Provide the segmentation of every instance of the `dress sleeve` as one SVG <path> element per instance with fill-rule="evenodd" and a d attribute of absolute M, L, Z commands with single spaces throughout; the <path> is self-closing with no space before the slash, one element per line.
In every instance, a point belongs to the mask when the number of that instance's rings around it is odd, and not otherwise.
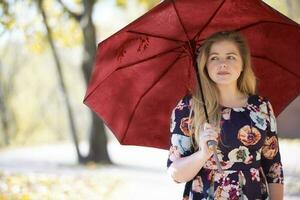
<path fill-rule="evenodd" d="M 181 157 L 184 157 L 192 154 L 192 148 L 191 133 L 188 128 L 188 126 L 190 122 L 189 116 L 190 110 L 190 97 L 186 96 L 182 99 L 181 99 L 173 110 L 170 119 L 170 148 L 167 163 L 167 167 L 169 167 L 172 163 L 172 162 Z"/>
<path fill-rule="evenodd" d="M 262 147 L 261 162 L 263 170 L 266 176 L 267 182 L 270 183 L 276 183 L 283 184 L 284 177 L 283 174 L 283 170 L 282 166 L 280 153 L 279 149 L 279 145 L 277 133 L 277 127 L 276 120 L 271 103 L 267 100 L 266 99 L 266 104 L 268 113 L 267 120 L 267 133 L 266 138 Z"/>

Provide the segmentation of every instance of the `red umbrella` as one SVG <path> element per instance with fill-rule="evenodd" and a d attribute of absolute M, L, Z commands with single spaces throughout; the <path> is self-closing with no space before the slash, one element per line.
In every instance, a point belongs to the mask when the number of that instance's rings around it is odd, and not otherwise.
<path fill-rule="evenodd" d="M 246 38 L 250 47 L 254 69 L 259 79 L 259 94 L 268 97 L 272 103 L 276 116 L 294 99 L 300 94 L 300 26 L 295 22 L 289 19 L 259 0 L 246 1 L 242 0 L 171 0 L 163 2 L 118 32 L 99 44 L 91 79 L 83 102 L 90 107 L 99 116 L 115 135 L 121 144 L 145 146 L 169 149 L 169 128 L 171 111 L 179 100 L 195 87 L 196 81 L 196 74 L 194 68 L 195 53 L 205 38 L 217 31 L 226 30 L 239 30 Z"/>

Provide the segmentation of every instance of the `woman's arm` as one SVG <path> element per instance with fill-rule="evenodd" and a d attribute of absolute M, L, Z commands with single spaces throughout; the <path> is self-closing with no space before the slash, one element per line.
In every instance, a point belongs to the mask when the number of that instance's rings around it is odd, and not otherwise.
<path fill-rule="evenodd" d="M 270 194 L 270 200 L 283 200 L 283 195 L 284 191 L 283 193 L 284 189 L 283 184 L 270 183 L 269 185 L 268 183 Z"/>
<path fill-rule="evenodd" d="M 212 156 L 213 152 L 210 151 L 207 146 L 207 140 L 213 140 L 217 141 L 218 135 L 215 129 L 209 124 L 204 124 L 204 130 L 201 132 L 198 146 L 201 151 L 194 150 L 192 142 L 192 132 L 188 128 L 190 122 L 190 96 L 186 96 L 176 104 L 178 105 L 173 109 L 171 117 L 170 131 L 171 135 L 170 140 L 170 147 L 168 159 L 167 163 L 168 173 L 173 179 L 176 182 L 187 182 L 194 178 L 203 166 L 208 159 Z"/>
<path fill-rule="evenodd" d="M 203 166 L 209 157 L 208 158 L 208 154 L 204 154 L 200 151 L 198 151 L 187 157 L 183 157 L 173 162 L 168 169 L 168 172 L 173 179 L 175 181 L 179 183 L 183 182 L 187 182 L 191 180 L 199 171 Z"/>
<path fill-rule="evenodd" d="M 208 148 L 207 143 L 209 140 L 213 140 L 217 142 L 218 133 L 216 131 L 214 127 L 207 123 L 205 123 L 204 126 L 204 130 L 201 132 L 199 140 L 199 146 L 201 150 L 199 150 L 192 154 L 191 155 L 174 160 L 172 164 L 168 167 L 168 172 L 174 180 L 175 181 L 180 183 L 181 182 L 187 182 L 191 180 L 200 170 L 208 159 L 212 156 L 213 152 Z"/>
<path fill-rule="evenodd" d="M 270 200 L 283 200 L 284 177 L 282 164 L 277 133 L 277 125 L 276 120 L 272 106 L 270 102 L 266 101 L 267 106 L 268 116 L 267 132 L 267 136 L 264 143 L 262 147 L 261 162 L 262 167 L 266 177 L 268 184 Z"/>

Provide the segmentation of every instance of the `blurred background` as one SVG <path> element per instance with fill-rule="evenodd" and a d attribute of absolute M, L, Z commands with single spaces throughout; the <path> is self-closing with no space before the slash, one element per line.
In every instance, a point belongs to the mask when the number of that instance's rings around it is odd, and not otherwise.
<path fill-rule="evenodd" d="M 181 199 L 183 185 L 174 183 L 166 173 L 167 151 L 158 149 L 119 145 L 114 136 L 90 110 L 82 103 L 92 68 L 97 44 L 148 11 L 161 1 L 157 0 L 0 0 L 0 200 L 13 199 L 92 199 L 118 200 L 153 199 Z M 300 150 L 299 129 L 300 97 L 298 96 L 277 118 L 281 152 L 286 177 L 285 186 L 285 199 L 300 199 L 300 161 L 294 158 Z M 268 4 L 300 24 L 300 0 L 263 0 Z"/>

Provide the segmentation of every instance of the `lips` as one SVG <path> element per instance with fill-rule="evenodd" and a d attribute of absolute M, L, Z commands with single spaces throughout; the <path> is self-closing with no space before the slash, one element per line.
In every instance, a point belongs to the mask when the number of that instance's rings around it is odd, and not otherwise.
<path fill-rule="evenodd" d="M 231 73 L 225 71 L 221 71 L 216 74 L 221 75 L 226 75 Z"/>

